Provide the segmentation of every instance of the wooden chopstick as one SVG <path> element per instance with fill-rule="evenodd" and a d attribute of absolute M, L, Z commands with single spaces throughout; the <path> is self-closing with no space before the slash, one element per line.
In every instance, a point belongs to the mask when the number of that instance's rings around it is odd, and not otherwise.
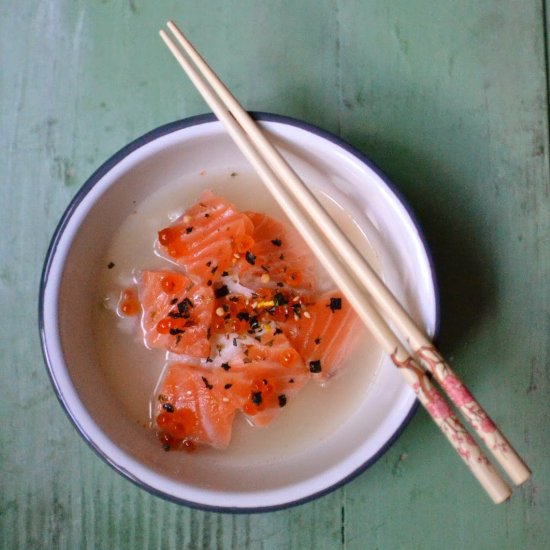
<path fill-rule="evenodd" d="M 369 264 L 342 232 L 316 198 L 304 184 L 230 92 L 173 22 L 169 21 L 167 25 L 205 79 L 245 131 L 273 171 L 287 187 L 298 203 L 307 206 L 307 210 L 320 231 L 324 234 L 329 241 L 336 244 L 338 253 L 350 267 L 351 271 L 358 274 L 365 287 L 383 313 L 406 338 L 419 362 L 432 374 L 493 454 L 502 467 L 515 484 L 521 484 L 530 477 L 531 472 L 489 416 L 458 377 L 435 347 L 417 326 Z"/>
<path fill-rule="evenodd" d="M 415 390 L 420 400 L 495 501 L 500 502 L 510 495 L 509 489 L 492 467 L 477 445 L 413 359 L 367 299 L 363 290 L 347 272 L 346 263 L 361 268 L 358 261 L 348 262 L 349 258 L 342 254 L 344 263 L 334 257 L 335 253 L 317 233 L 311 217 L 294 200 L 306 205 L 314 212 L 313 221 L 317 219 L 317 208 L 321 213 L 321 219 L 326 218 L 336 231 L 331 240 L 340 246 L 342 239 L 346 240 L 332 220 L 261 132 L 257 126 L 173 23 L 169 21 L 168 26 L 202 75 L 186 59 L 165 32 L 161 30 L 161 36 L 202 95 L 258 172 L 268 187 L 317 256 L 321 258 L 330 274 L 349 300 L 365 323 Z M 432 364 L 426 358 L 428 350 L 423 350 L 423 364 Z M 451 391 L 450 396 L 460 396 L 460 392 Z M 349 245 L 354 253 L 365 263 L 361 256 Z M 281 184 L 289 181 L 291 185 L 282 188 Z M 361 278 L 364 282 L 363 272 L 360 268 Z M 281 173 L 280 179 L 273 172 Z M 289 188 L 293 196 L 289 196 Z"/>

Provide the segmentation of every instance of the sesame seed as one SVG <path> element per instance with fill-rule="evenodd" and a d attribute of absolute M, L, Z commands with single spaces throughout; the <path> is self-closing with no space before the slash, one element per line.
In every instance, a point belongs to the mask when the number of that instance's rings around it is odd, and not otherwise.
<path fill-rule="evenodd" d="M 262 283 L 266 283 L 269 282 L 270 278 L 270 277 L 267 273 L 263 273 L 261 277 L 261 281 Z"/>
<path fill-rule="evenodd" d="M 305 318 L 309 319 L 311 318 L 311 314 L 307 311 L 304 311 L 303 314 Z"/>
<path fill-rule="evenodd" d="M 227 397 L 223 397 L 222 400 L 224 402 L 228 402 L 231 400 Z"/>
<path fill-rule="evenodd" d="M 225 315 L 225 311 L 224 311 L 223 307 L 218 307 L 216 310 L 216 315 L 222 317 Z"/>
<path fill-rule="evenodd" d="M 183 218 L 183 222 L 186 223 L 190 222 L 192 218 L 190 217 L 192 216 L 186 215 Z"/>
<path fill-rule="evenodd" d="M 240 258 L 240 254 L 235 253 L 233 256 L 234 256 L 234 258 L 238 259 Z"/>

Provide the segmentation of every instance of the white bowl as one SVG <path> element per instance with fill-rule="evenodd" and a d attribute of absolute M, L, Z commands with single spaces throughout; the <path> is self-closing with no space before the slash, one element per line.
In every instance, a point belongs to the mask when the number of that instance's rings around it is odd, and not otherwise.
<path fill-rule="evenodd" d="M 383 359 L 371 385 L 352 414 L 335 432 L 301 452 L 276 460 L 245 465 L 225 464 L 222 457 L 214 466 L 182 453 L 167 453 L 128 415 L 120 414 L 120 403 L 99 364 L 92 332 L 93 289 L 113 234 L 133 208 L 160 186 L 200 172 L 226 170 L 251 174 L 251 169 L 213 116 L 204 115 L 169 124 L 150 132 L 119 151 L 91 176 L 70 204 L 57 227 L 46 258 L 40 291 L 40 326 L 44 356 L 57 397 L 79 432 L 98 454 L 124 476 L 157 495 L 192 506 L 222 511 L 265 511 L 304 502 L 333 490 L 362 472 L 386 451 L 404 428 L 416 408 L 416 399 L 388 358 Z M 438 311 L 433 272 L 424 241 L 409 209 L 390 183 L 363 155 L 332 135 L 304 123 L 281 116 L 256 113 L 256 117 L 306 181 L 347 207 L 378 253 L 383 278 L 413 316 L 432 336 L 437 329 Z"/>

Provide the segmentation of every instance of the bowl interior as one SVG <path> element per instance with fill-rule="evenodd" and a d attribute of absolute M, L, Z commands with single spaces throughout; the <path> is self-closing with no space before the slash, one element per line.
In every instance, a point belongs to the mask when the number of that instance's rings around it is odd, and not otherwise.
<path fill-rule="evenodd" d="M 44 349 L 51 376 L 59 398 L 82 434 L 102 456 L 126 476 L 163 495 L 200 506 L 237 509 L 264 509 L 297 502 L 323 492 L 349 477 L 376 458 L 403 425 L 415 404 L 414 396 L 388 360 L 384 359 L 365 397 L 338 430 L 308 448 L 286 457 L 246 464 L 224 461 L 222 456 L 201 461 L 200 453 L 164 453 L 156 440 L 125 411 L 99 365 L 93 332 L 94 288 L 105 259 L 105 252 L 122 220 L 158 187 L 178 180 L 183 185 L 196 179 L 199 172 L 233 171 L 252 174 L 247 163 L 216 120 L 182 123 L 179 128 L 162 129 L 117 155 L 85 185 L 62 219 L 49 253 L 42 291 L 42 332 Z M 387 284 L 414 317 L 431 335 L 435 331 L 437 309 L 431 268 L 422 239 L 405 207 L 379 174 L 352 151 L 311 130 L 280 118 L 261 123 L 301 176 L 316 192 L 325 193 L 348 209 L 378 253 L 381 271 Z"/>

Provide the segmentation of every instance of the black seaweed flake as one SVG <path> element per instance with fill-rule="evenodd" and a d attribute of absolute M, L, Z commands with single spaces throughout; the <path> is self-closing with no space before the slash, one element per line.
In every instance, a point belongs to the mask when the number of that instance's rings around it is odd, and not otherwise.
<path fill-rule="evenodd" d="M 176 298 L 173 298 L 170 302 L 171 305 L 175 305 L 178 301 L 178 300 L 177 296 Z"/>
<path fill-rule="evenodd" d="M 249 323 L 251 330 L 255 331 L 256 330 L 260 329 L 260 322 L 259 324 L 258 316 L 254 316 L 249 319 Z"/>
<path fill-rule="evenodd" d="M 207 286 L 211 286 L 212 284 L 212 280 L 208 280 L 207 282 Z"/>
<path fill-rule="evenodd" d="M 223 271 L 221 275 L 223 277 L 227 276 L 230 274 L 226 271 Z"/>
<path fill-rule="evenodd" d="M 284 255 L 282 252 L 279 257 L 280 260 L 284 260 Z"/>
<path fill-rule="evenodd" d="M 251 395 L 251 401 L 256 405 L 260 405 L 262 402 L 262 392 L 260 391 L 256 392 L 253 392 Z"/>
<path fill-rule="evenodd" d="M 279 238 L 271 240 L 271 243 L 275 246 L 280 247 L 282 244 L 282 242 Z"/>
<path fill-rule="evenodd" d="M 209 267 L 212 265 L 212 261 L 208 261 L 207 263 L 206 261 L 206 266 Z"/>
<path fill-rule="evenodd" d="M 320 344 L 322 340 L 321 337 L 317 337 L 314 341 L 316 345 L 319 345 Z"/>
<path fill-rule="evenodd" d="M 250 317 L 249 313 L 245 311 L 241 311 L 236 314 L 237 319 L 247 321 L 249 321 Z"/>
<path fill-rule="evenodd" d="M 284 286 L 284 283 L 280 282 L 277 282 L 276 285 L 281 288 Z"/>
<path fill-rule="evenodd" d="M 215 288 L 214 294 L 216 298 L 222 298 L 226 296 L 230 293 L 229 289 L 227 285 L 222 285 L 222 286 L 216 289 Z"/>
<path fill-rule="evenodd" d="M 342 307 L 342 300 L 341 298 L 337 298 L 331 297 L 330 302 L 328 306 L 331 310 L 333 312 L 336 310 L 340 310 Z"/>
<path fill-rule="evenodd" d="M 267 266 L 263 265 L 259 266 L 261 267 L 261 269 L 267 273 L 269 273 L 269 268 Z"/>
<path fill-rule="evenodd" d="M 168 403 L 163 403 L 162 408 L 169 413 L 173 413 L 174 412 L 174 408 L 172 404 Z"/>
<path fill-rule="evenodd" d="M 233 384 L 229 383 L 228 383 L 224 385 L 224 389 L 229 389 L 231 388 Z"/>
<path fill-rule="evenodd" d="M 182 337 L 182 334 L 177 334 L 176 337 L 176 345 L 179 345 L 180 342 Z"/>
<path fill-rule="evenodd" d="M 214 274 L 215 274 L 218 269 L 218 266 L 214 266 L 211 270 L 211 273 Z"/>
<path fill-rule="evenodd" d="M 284 332 L 278 327 L 277 327 L 274 332 L 274 335 L 282 334 Z"/>
<path fill-rule="evenodd" d="M 314 373 L 318 373 L 322 371 L 321 362 L 320 360 L 309 361 L 309 366 L 310 372 Z"/>
<path fill-rule="evenodd" d="M 233 346 L 235 346 L 236 348 L 237 344 L 237 339 L 235 336 L 232 341 L 233 342 Z"/>
<path fill-rule="evenodd" d="M 288 302 L 284 296 L 283 294 L 278 292 L 273 297 L 273 301 L 275 306 L 282 306 L 288 304 Z"/>
<path fill-rule="evenodd" d="M 282 407 L 284 407 L 287 403 L 287 399 L 285 394 L 280 394 L 278 397 L 279 406 Z"/>
<path fill-rule="evenodd" d="M 193 231 L 193 227 L 191 226 L 190 226 L 185 229 L 185 230 L 187 234 L 189 234 Z"/>
<path fill-rule="evenodd" d="M 289 381 L 289 383 L 294 383 L 295 382 L 293 378 L 292 377 Z"/>
<path fill-rule="evenodd" d="M 226 362 L 221 364 L 221 368 L 225 370 L 226 371 L 227 371 L 232 367 L 229 365 L 230 364 Z"/>
<path fill-rule="evenodd" d="M 256 258 L 257 257 L 250 252 L 251 251 L 246 251 L 245 258 L 248 263 L 252 265 L 255 265 Z"/>
<path fill-rule="evenodd" d="M 189 313 L 189 309 L 194 307 L 194 306 L 193 302 L 187 297 L 177 304 L 178 310 L 178 312 L 185 316 L 186 313 Z"/>
<path fill-rule="evenodd" d="M 209 363 L 213 362 L 213 359 L 209 357 L 207 357 L 206 360 L 207 363 Z"/>
<path fill-rule="evenodd" d="M 111 262 L 108 263 L 107 268 L 110 269 L 114 268 L 115 267 L 115 263 L 111 261 Z"/>
<path fill-rule="evenodd" d="M 184 330 L 177 328 L 170 328 L 169 331 L 170 334 L 174 336 L 180 335 L 184 333 Z"/>
<path fill-rule="evenodd" d="M 295 317 L 296 315 L 299 319 L 301 316 L 301 304 L 297 303 L 295 304 L 293 304 L 292 307 Z"/>
<path fill-rule="evenodd" d="M 204 383 L 206 388 L 210 390 L 213 389 L 213 385 L 209 383 L 206 377 L 203 376 L 201 377 Z"/>

